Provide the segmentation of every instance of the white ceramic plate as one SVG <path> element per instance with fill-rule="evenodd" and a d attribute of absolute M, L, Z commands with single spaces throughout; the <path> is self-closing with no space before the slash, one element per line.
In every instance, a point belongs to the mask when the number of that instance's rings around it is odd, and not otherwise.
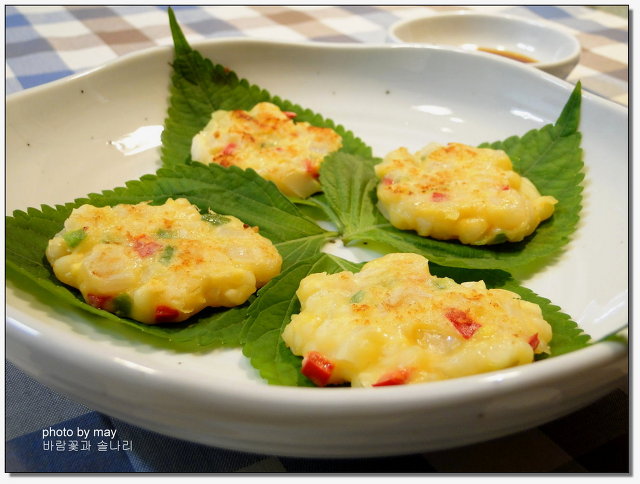
<path fill-rule="evenodd" d="M 92 408 L 152 430 L 202 443 L 260 453 L 300 456 L 379 456 L 440 449 L 497 437 L 543 423 L 589 403 L 611 389 L 627 370 L 627 346 L 610 342 L 518 368 L 437 383 L 373 389 L 290 388 L 265 385 L 238 350 L 212 351 L 203 355 L 174 353 L 140 341 L 135 333 L 63 305 L 52 307 L 9 282 L 7 289 L 7 357 L 41 382 Z M 244 39 L 200 43 L 195 48 L 272 92 L 315 110 L 353 130 L 381 155 L 402 144 L 414 150 L 431 141 L 459 141 L 471 144 L 502 139 L 555 121 L 573 86 L 536 70 L 503 59 L 425 47 L 269 43 Z M 94 71 L 10 96 L 7 100 L 7 211 L 65 202 L 94 191 L 112 188 L 157 168 L 159 135 L 165 115 L 172 50 L 160 48 L 127 57 Z M 543 271 L 525 276 L 524 284 L 554 302 L 597 338 L 627 324 L 627 109 L 584 93 L 582 127 L 587 168 L 583 219 L 567 251 Z"/>

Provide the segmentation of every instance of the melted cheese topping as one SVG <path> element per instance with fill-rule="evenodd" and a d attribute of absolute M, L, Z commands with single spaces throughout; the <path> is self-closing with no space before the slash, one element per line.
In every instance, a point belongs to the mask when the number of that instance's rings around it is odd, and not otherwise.
<path fill-rule="evenodd" d="M 89 304 L 145 323 L 175 322 L 184 320 L 208 306 L 230 307 L 242 304 L 259 288 L 280 272 L 282 258 L 270 240 L 260 235 L 255 227 L 250 227 L 234 217 L 210 212 L 203 215 L 185 199 L 169 200 L 163 205 L 155 206 L 145 203 L 101 208 L 85 205 L 73 210 L 62 231 L 49 241 L 46 254 L 56 276 L 62 282 L 78 289 Z"/>
<path fill-rule="evenodd" d="M 443 240 L 459 239 L 461 243 L 479 245 L 506 242 L 516 242 L 531 234 L 541 222 L 552 215 L 557 201 L 554 197 L 541 195 L 531 181 L 513 171 L 511 160 L 503 151 L 470 147 L 462 144 L 452 143 L 445 146 L 431 144 L 412 155 L 406 148 L 400 148 L 388 154 L 383 161 L 374 168 L 380 181 L 377 191 L 380 211 L 396 228 L 415 231 L 420 235 Z"/>
<path fill-rule="evenodd" d="M 297 294 L 301 304 L 301 311 L 293 317 L 281 336 L 294 354 L 307 358 L 311 354 L 321 355 L 333 368 L 328 384 L 351 382 L 351 386 L 368 386 L 380 384 L 417 383 L 452 378 L 506 368 L 532 362 L 535 353 L 548 352 L 548 343 L 552 335 L 550 326 L 543 318 L 538 305 L 520 299 L 516 293 L 499 289 L 487 289 L 483 281 L 458 284 L 450 279 L 431 276 L 426 258 L 415 254 L 390 254 L 365 264 L 359 273 L 343 272 L 330 275 L 323 273 L 312 274 L 301 281 Z"/>
<path fill-rule="evenodd" d="M 208 125 L 193 138 L 191 153 L 192 158 L 203 163 L 217 163 L 223 166 L 234 165 L 244 169 L 251 168 L 266 179 L 273 181 L 284 194 L 304 198 L 320 190 L 318 179 L 320 166 L 326 155 L 339 149 L 342 142 L 341 137 L 332 129 L 313 126 L 305 122 L 294 123 L 295 113 L 282 112 L 276 105 L 264 102 L 256 105 L 249 111 L 238 110 L 228 111 L 221 110 L 214 112 Z"/>

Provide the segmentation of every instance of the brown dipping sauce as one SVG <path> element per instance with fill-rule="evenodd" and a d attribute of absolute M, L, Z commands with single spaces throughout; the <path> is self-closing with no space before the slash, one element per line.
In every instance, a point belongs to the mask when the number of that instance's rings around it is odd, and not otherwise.
<path fill-rule="evenodd" d="M 478 47 L 477 50 L 503 56 L 511 59 L 525 63 L 533 63 L 538 61 L 532 58 L 525 55 L 510 51 L 501 50 L 485 47 Z"/>

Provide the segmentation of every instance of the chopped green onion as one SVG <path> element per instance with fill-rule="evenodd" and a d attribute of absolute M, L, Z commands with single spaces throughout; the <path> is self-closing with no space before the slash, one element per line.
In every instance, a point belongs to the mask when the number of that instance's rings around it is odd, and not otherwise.
<path fill-rule="evenodd" d="M 365 295 L 365 291 L 361 290 L 359 290 L 350 298 L 350 302 L 353 303 L 360 303 L 363 299 Z"/>
<path fill-rule="evenodd" d="M 175 251 L 175 248 L 172 246 L 166 246 L 163 251 L 160 257 L 160 261 L 164 264 L 168 264 L 172 258 Z"/>
<path fill-rule="evenodd" d="M 448 287 L 450 279 L 446 278 L 437 278 L 432 280 L 432 284 L 437 288 L 440 289 L 444 289 Z"/>
<path fill-rule="evenodd" d="M 63 237 L 64 240 L 70 248 L 74 248 L 79 245 L 86 236 L 86 233 L 84 229 L 78 229 L 64 234 Z"/>
<path fill-rule="evenodd" d="M 158 238 L 164 239 L 171 238 L 175 237 L 175 233 L 176 232 L 161 228 L 157 230 L 156 234 Z"/>
<path fill-rule="evenodd" d="M 123 293 L 113 298 L 114 313 L 121 316 L 128 316 L 131 314 L 132 304 L 132 299 L 127 293 Z"/>
<path fill-rule="evenodd" d="M 228 223 L 230 220 L 230 218 L 224 216 L 211 211 L 207 213 L 202 215 L 202 220 L 203 220 L 210 223 L 214 225 L 220 225 Z"/>
<path fill-rule="evenodd" d="M 503 232 L 498 232 L 494 237 L 489 243 L 492 244 L 496 244 L 503 243 L 507 241 L 507 237 L 505 233 Z"/>

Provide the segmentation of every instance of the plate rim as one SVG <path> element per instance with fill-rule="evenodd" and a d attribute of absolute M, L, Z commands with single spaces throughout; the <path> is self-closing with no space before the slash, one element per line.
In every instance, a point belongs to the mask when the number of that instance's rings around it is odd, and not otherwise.
<path fill-rule="evenodd" d="M 480 57 L 487 62 L 500 64 L 510 69 L 526 71 L 531 75 L 539 77 L 570 91 L 575 85 L 567 80 L 559 78 L 530 65 L 515 62 L 489 53 L 468 51 L 462 48 L 430 44 L 410 43 L 386 43 L 382 42 L 370 43 L 360 43 L 317 41 L 298 41 L 276 40 L 248 37 L 218 37 L 206 39 L 198 39 L 190 41 L 191 47 L 196 50 L 211 47 L 218 45 L 247 44 L 272 45 L 277 47 L 310 49 L 319 50 L 355 50 L 368 51 L 397 49 L 402 50 L 420 50 L 430 52 L 444 52 L 462 56 Z M 127 53 L 85 70 L 42 84 L 22 89 L 8 94 L 5 98 L 7 108 L 24 97 L 38 94 L 93 75 L 99 75 L 103 71 L 115 68 L 138 59 L 155 55 L 166 54 L 173 50 L 173 45 L 156 45 Z M 582 88 L 582 97 L 628 114 L 629 107 Z"/>

